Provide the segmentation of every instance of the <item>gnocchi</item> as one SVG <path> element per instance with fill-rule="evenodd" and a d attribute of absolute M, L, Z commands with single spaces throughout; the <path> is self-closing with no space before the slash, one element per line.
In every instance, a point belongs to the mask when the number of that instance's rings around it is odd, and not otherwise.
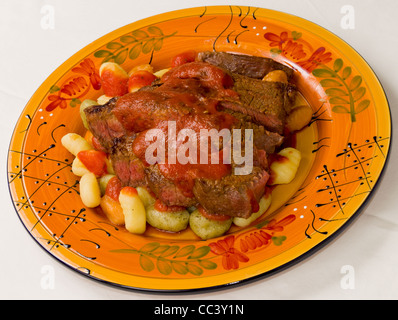
<path fill-rule="evenodd" d="M 84 110 L 89 107 L 93 105 L 96 105 L 97 103 L 96 101 L 89 99 L 87 99 L 83 101 L 80 106 L 80 116 L 82 120 L 83 124 L 86 129 L 89 129 L 86 117 Z"/>
<path fill-rule="evenodd" d="M 161 78 L 164 74 L 170 70 L 170 68 L 165 68 L 167 69 L 162 69 L 155 72 L 154 71 L 154 75 L 158 78 Z"/>
<path fill-rule="evenodd" d="M 80 104 L 80 117 L 87 132 L 84 137 L 74 133 L 70 133 L 64 136 L 61 141 L 64 147 L 75 156 L 72 166 L 72 171 L 75 175 L 80 177 L 80 196 L 84 205 L 89 208 L 100 207 L 110 222 L 116 225 L 124 225 L 128 232 L 136 234 L 144 234 L 148 225 L 161 230 L 173 232 L 180 232 L 189 226 L 196 235 L 203 240 L 214 238 L 225 234 L 233 224 L 239 227 L 248 227 L 267 211 L 271 204 L 272 200 L 271 192 L 266 192 L 259 202 L 259 210 L 246 219 L 242 218 L 219 215 L 217 218 L 195 206 L 187 208 L 168 208 L 164 209 L 156 205 L 158 201 L 151 191 L 145 187 L 126 187 L 110 188 L 114 184 L 110 180 L 116 177 L 111 160 L 98 140 L 94 140 L 88 126 L 85 109 L 94 105 L 104 105 L 114 97 L 138 90 L 144 86 L 152 84 L 155 80 L 163 77 L 171 68 L 165 68 L 155 72 L 150 64 L 144 64 L 134 67 L 127 73 L 120 64 L 109 62 L 104 62 L 99 69 L 103 94 L 95 100 L 87 99 Z M 278 161 L 270 161 L 270 167 L 271 178 L 268 185 L 276 185 L 290 183 L 296 175 L 301 161 L 301 153 L 295 148 L 285 148 L 278 153 Z M 300 130 L 311 121 L 313 113 L 311 107 L 304 105 L 299 105 L 289 112 L 286 119 L 286 128 L 291 132 Z M 82 158 L 79 159 L 78 154 L 83 151 L 91 154 L 92 152 L 87 150 L 101 152 L 106 155 L 102 160 L 101 172 L 96 175 L 91 165 Z M 281 70 L 274 70 L 265 75 L 262 81 L 288 83 L 287 73 Z M 173 62 L 175 66 L 195 59 L 191 52 L 186 52 Z"/>
<path fill-rule="evenodd" d="M 72 171 L 76 176 L 80 176 L 81 177 L 85 174 L 90 172 L 86 167 L 77 156 L 73 161 L 72 164 Z"/>
<path fill-rule="evenodd" d="M 209 219 L 205 217 L 200 213 L 199 209 L 197 209 L 191 213 L 189 220 L 189 224 L 193 232 L 203 240 L 214 238 L 222 235 L 229 230 L 232 224 L 232 218 L 225 220 L 215 220 Z"/>
<path fill-rule="evenodd" d="M 272 201 L 272 197 L 270 192 L 266 192 L 260 200 L 259 203 L 259 210 L 251 215 L 249 218 L 234 217 L 233 219 L 233 223 L 237 226 L 242 227 L 247 227 L 264 213 L 265 213 L 270 206 Z"/>
<path fill-rule="evenodd" d="M 286 73 L 282 70 L 275 70 L 271 71 L 267 74 L 264 76 L 263 81 L 278 82 L 288 83 L 288 79 Z"/>
<path fill-rule="evenodd" d="M 89 142 L 81 136 L 79 134 L 73 133 L 68 133 L 61 138 L 61 142 L 64 147 L 71 153 L 75 156 L 81 151 L 89 150 L 93 149 Z"/>
<path fill-rule="evenodd" d="M 146 208 L 155 203 L 156 199 L 148 190 L 147 188 L 143 187 L 137 187 L 136 189 L 140 198 L 143 203 L 145 208 Z"/>
<path fill-rule="evenodd" d="M 131 187 L 124 187 L 121 191 L 119 197 L 119 201 L 124 214 L 125 226 L 128 231 L 135 234 L 143 234 L 146 230 L 146 211 L 144 206 L 135 188 Z"/>
<path fill-rule="evenodd" d="M 298 131 L 302 129 L 307 125 L 309 124 L 311 120 L 313 115 L 313 111 L 311 107 L 307 105 L 301 105 L 292 109 L 288 115 L 286 119 L 286 126 L 289 131 L 292 132 Z"/>
<path fill-rule="evenodd" d="M 159 229 L 172 232 L 178 232 L 183 230 L 187 228 L 189 221 L 190 216 L 187 210 L 173 211 L 159 211 L 153 203 L 147 209 L 147 222 L 152 226 Z"/>
<path fill-rule="evenodd" d="M 104 95 L 100 95 L 102 96 L 98 97 L 97 102 L 97 104 L 102 105 L 106 104 L 112 97 L 111 97 Z"/>
<path fill-rule="evenodd" d="M 101 194 L 102 196 L 105 195 L 106 188 L 108 184 L 108 182 L 116 175 L 112 174 L 107 174 L 99 178 L 99 182 Z"/>
<path fill-rule="evenodd" d="M 89 172 L 88 172 L 81 177 L 80 182 L 80 196 L 82 201 L 85 206 L 90 208 L 94 208 L 100 205 L 101 199 L 101 194 L 99 184 L 96 177 L 93 173 Z"/>
<path fill-rule="evenodd" d="M 273 161 L 270 166 L 271 176 L 271 180 L 270 185 L 287 184 L 291 182 L 295 177 L 298 170 L 301 159 L 301 152 L 295 148 L 289 147 L 281 150 L 278 154 L 280 157 L 277 161 Z"/>
<path fill-rule="evenodd" d="M 141 70 L 147 71 L 151 73 L 153 73 L 153 67 L 149 64 L 143 64 L 133 67 L 128 73 L 129 78 L 133 73 L 134 73 L 138 71 L 143 71 Z"/>
<path fill-rule="evenodd" d="M 104 195 L 101 199 L 100 206 L 103 212 L 112 223 L 118 225 L 124 225 L 125 221 L 125 217 L 123 211 L 123 210 L 119 202 L 110 197 L 111 196 Z"/>

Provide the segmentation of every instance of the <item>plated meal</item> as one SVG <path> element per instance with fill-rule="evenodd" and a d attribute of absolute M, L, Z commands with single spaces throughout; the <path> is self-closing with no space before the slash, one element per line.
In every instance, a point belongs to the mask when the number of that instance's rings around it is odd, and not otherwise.
<path fill-rule="evenodd" d="M 88 131 L 85 138 L 71 132 L 62 138 L 63 145 L 76 157 L 72 166 L 73 173 L 80 177 L 80 195 L 87 208 L 100 207 L 110 221 L 118 225 L 124 225 L 130 232 L 141 234 L 145 232 L 147 223 L 160 230 L 174 232 L 185 230 L 188 226 L 202 239 L 210 239 L 222 235 L 229 230 L 232 223 L 241 227 L 247 226 L 265 213 L 271 202 L 272 186 L 289 183 L 294 179 L 300 163 L 301 153 L 291 145 L 286 145 L 287 138 L 310 123 L 313 112 L 309 105 L 296 105 L 297 88 L 289 82 L 294 70 L 268 58 L 222 52 L 198 52 L 190 51 L 180 53 L 171 59 L 171 67 L 155 72 L 150 64 L 135 66 L 128 72 L 115 62 L 106 62 L 101 65 L 99 74 L 104 92 L 97 100 L 84 100 L 80 108 L 81 119 Z M 149 161 L 147 151 L 154 142 L 148 139 L 148 133 L 155 128 L 160 131 L 155 140 L 164 139 L 164 158 L 160 159 L 160 150 L 152 150 L 159 153 L 153 161 Z M 171 157 L 172 123 L 177 133 L 188 129 L 193 137 L 192 149 L 187 149 L 186 134 L 175 141 L 175 155 Z M 197 152 L 203 130 L 207 133 L 213 129 L 215 139 L 209 135 L 205 136 L 207 149 Z M 243 151 L 247 164 L 230 156 Z M 239 151 L 233 141 L 231 131 L 239 133 Z M 195 153 L 194 157 L 176 159 L 176 154 Z M 239 173 L 237 169 L 243 170 L 249 162 L 247 172 Z M 242 130 L 250 136 L 250 141 L 242 135 Z M 220 136 L 222 130 L 230 135 Z M 222 157 L 229 152 L 227 161 Z M 221 147 L 218 139 L 224 140 Z M 214 154 L 217 161 L 212 162 Z"/>
<path fill-rule="evenodd" d="M 372 70 L 359 54 L 346 43 L 325 29 L 301 18 L 272 10 L 242 6 L 208 6 L 174 11 L 140 20 L 112 32 L 93 42 L 71 57 L 51 74 L 33 95 L 20 116 L 11 139 L 8 156 L 8 183 L 15 210 L 26 230 L 41 247 L 59 261 L 87 278 L 124 288 L 160 292 L 176 292 L 219 288 L 266 277 L 294 265 L 327 244 L 359 215 L 379 184 L 390 154 L 391 121 L 389 105 L 382 87 Z"/>

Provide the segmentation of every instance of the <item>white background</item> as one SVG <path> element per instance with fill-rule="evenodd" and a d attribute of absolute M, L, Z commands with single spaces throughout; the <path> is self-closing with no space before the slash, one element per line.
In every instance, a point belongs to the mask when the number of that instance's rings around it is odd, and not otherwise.
<path fill-rule="evenodd" d="M 0 163 L 1 204 L 0 223 L 0 299 L 7 299 L 197 299 L 398 299 L 398 216 L 396 203 L 398 192 L 397 148 L 393 146 L 389 166 L 380 187 L 366 210 L 340 235 L 316 254 L 290 268 L 271 277 L 241 286 L 219 291 L 173 296 L 122 290 L 85 278 L 58 262 L 37 245 L 22 225 L 15 212 L 8 192 L 6 166 L 8 145 L 16 122 L 24 107 L 37 88 L 58 66 L 83 47 L 106 33 L 142 18 L 168 11 L 191 7 L 220 4 L 245 5 L 274 9 L 299 16 L 321 25 L 339 36 L 359 52 L 371 66 L 382 83 L 390 103 L 394 125 L 397 116 L 398 94 L 396 90 L 398 81 L 398 66 L 396 62 L 398 50 L 397 21 L 398 0 L 248 0 L 242 1 L 178 0 L 117 0 L 109 1 L 91 0 L 87 1 L 75 0 L 0 0 L 0 106 L 1 110 L 0 145 L 1 154 Z M 341 27 L 341 8 L 345 5 L 352 5 L 355 11 L 355 29 L 345 29 Z M 43 15 L 41 11 L 44 5 L 53 5 L 55 12 L 53 29 L 42 29 L 41 22 Z M 355 281 L 349 289 L 344 286 L 345 266 L 349 266 Z M 50 269 L 53 273 L 53 285 L 47 286 L 44 279 Z"/>

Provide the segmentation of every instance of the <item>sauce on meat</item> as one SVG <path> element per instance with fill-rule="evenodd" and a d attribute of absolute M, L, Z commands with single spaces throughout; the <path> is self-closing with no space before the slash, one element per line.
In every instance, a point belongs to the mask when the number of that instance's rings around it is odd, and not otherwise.
<path fill-rule="evenodd" d="M 231 89 L 233 81 L 229 75 L 217 67 L 201 62 L 192 62 L 173 68 L 162 77 L 162 86 L 151 88 L 127 94 L 119 98 L 113 112 L 118 119 L 126 129 L 138 133 L 133 143 L 133 153 L 146 165 L 145 153 L 149 145 L 154 142 L 144 139 L 149 129 L 160 129 L 165 137 L 165 161 L 157 165 L 163 176 L 172 181 L 182 190 L 185 196 L 193 197 L 192 189 L 196 178 L 220 179 L 231 173 L 231 165 L 223 163 L 223 150 L 217 150 L 218 163 L 212 163 L 211 152 L 207 152 L 208 156 L 208 164 L 200 163 L 200 129 L 215 129 L 219 131 L 223 129 L 231 129 L 237 119 L 231 115 L 217 110 L 218 101 L 222 98 L 238 99 L 237 93 Z M 175 127 L 177 134 L 183 129 L 191 129 L 195 134 L 197 155 L 196 160 L 183 164 L 177 160 L 170 163 L 167 151 L 169 142 L 168 131 L 169 121 L 175 121 Z M 186 141 L 177 141 L 176 153 L 185 142 Z M 193 155 L 185 155 L 189 157 Z"/>

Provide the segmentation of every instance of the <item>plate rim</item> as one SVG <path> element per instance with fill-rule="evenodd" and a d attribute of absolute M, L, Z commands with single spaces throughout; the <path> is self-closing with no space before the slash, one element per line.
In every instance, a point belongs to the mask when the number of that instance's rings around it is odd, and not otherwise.
<path fill-rule="evenodd" d="M 52 80 L 66 64 L 70 64 L 78 58 L 80 60 L 84 57 L 83 53 L 92 53 L 91 48 L 98 48 L 97 44 L 101 43 L 112 34 L 118 34 L 124 30 L 129 30 L 130 25 L 146 25 L 147 21 L 155 19 L 152 24 L 164 21 L 158 19 L 168 15 L 180 13 L 191 10 L 209 8 L 222 8 L 231 7 L 231 5 L 212 5 L 206 6 L 189 7 L 165 12 L 143 18 L 120 27 L 105 34 L 80 49 L 52 71 L 34 92 L 24 107 L 14 126 L 9 143 L 6 164 L 8 188 L 11 202 L 18 217 L 25 229 L 38 245 L 52 257 L 68 268 L 73 270 L 87 278 L 100 282 L 100 283 L 123 289 L 153 294 L 173 294 L 196 293 L 202 293 L 237 287 L 263 279 L 271 276 L 289 268 L 301 262 L 329 244 L 344 232 L 352 223 L 367 207 L 374 197 L 378 190 L 383 179 L 391 157 L 392 142 L 393 136 L 393 127 L 391 107 L 387 94 L 379 78 L 373 68 L 359 52 L 347 42 L 326 28 L 314 22 L 296 15 L 277 10 L 254 6 L 251 8 L 261 9 L 271 12 L 276 12 L 287 17 L 291 16 L 299 20 L 298 25 L 302 22 L 310 23 L 325 31 L 343 43 L 363 60 L 364 65 L 370 69 L 371 73 L 377 81 L 385 99 L 388 112 L 390 134 L 388 144 L 388 151 L 379 175 L 371 191 L 361 204 L 355 211 L 339 228 L 305 252 L 283 264 L 271 270 L 239 280 L 213 286 L 181 289 L 156 289 L 135 287 L 105 280 L 82 272 L 45 248 L 34 236 L 29 230 L 18 212 L 12 200 L 14 199 L 10 185 L 10 177 L 8 173 L 8 168 L 10 160 L 10 152 L 16 131 L 25 111 L 35 97 L 40 95 L 40 91 L 48 83 L 52 83 Z"/>

